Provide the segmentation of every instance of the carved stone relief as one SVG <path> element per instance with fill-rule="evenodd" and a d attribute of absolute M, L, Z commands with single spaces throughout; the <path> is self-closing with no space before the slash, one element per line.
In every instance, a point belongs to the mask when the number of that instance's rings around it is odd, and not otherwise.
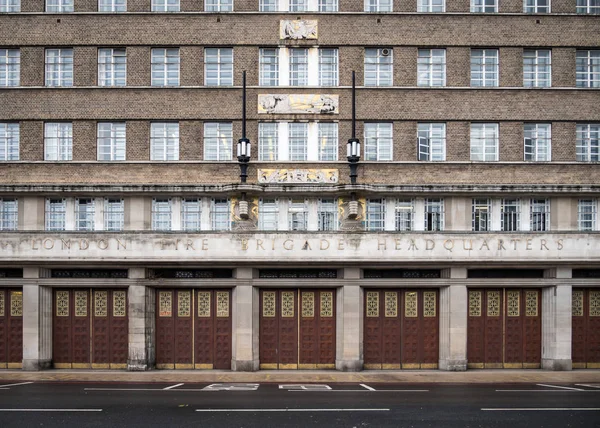
<path fill-rule="evenodd" d="M 339 96 L 331 94 L 258 94 L 258 114 L 339 114 Z"/>
<path fill-rule="evenodd" d="M 280 20 L 280 39 L 301 40 L 318 39 L 318 20 Z"/>

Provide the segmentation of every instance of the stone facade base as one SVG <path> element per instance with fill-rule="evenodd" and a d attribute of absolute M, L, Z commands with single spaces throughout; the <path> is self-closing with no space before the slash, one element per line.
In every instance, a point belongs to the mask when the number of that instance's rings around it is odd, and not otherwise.
<path fill-rule="evenodd" d="M 548 370 L 559 371 L 568 371 L 572 370 L 572 359 L 542 359 L 542 369 Z"/>
<path fill-rule="evenodd" d="M 51 369 L 52 367 L 52 360 L 49 359 L 45 360 L 35 359 L 23 359 L 22 368 L 25 371 L 37 371 Z"/>
<path fill-rule="evenodd" d="M 130 371 L 145 371 L 152 370 L 152 367 L 144 360 L 128 360 L 127 366 L 127 370 Z"/>
<path fill-rule="evenodd" d="M 355 372 L 363 370 L 363 360 L 336 360 L 336 365 L 335 363 L 336 370 L 340 371 L 351 372 Z"/>
<path fill-rule="evenodd" d="M 443 360 L 439 360 L 439 368 L 440 370 L 449 371 L 466 371 L 467 369 L 467 360 L 451 360 L 445 359 Z"/>
<path fill-rule="evenodd" d="M 259 371 L 259 360 L 232 360 L 231 365 L 231 370 L 234 371 L 246 372 Z"/>

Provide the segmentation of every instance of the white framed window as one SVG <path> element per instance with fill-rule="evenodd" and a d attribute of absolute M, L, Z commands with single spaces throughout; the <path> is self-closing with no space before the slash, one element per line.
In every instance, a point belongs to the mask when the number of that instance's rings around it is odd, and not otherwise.
<path fill-rule="evenodd" d="M 600 88 L 600 50 L 577 50 L 576 55 L 576 87 L 595 88 Z M 598 0 L 598 9 L 600 14 L 600 0 Z"/>
<path fill-rule="evenodd" d="M 551 51 L 547 49 L 525 49 L 523 52 L 523 69 L 524 87 L 551 87 Z"/>
<path fill-rule="evenodd" d="M 337 231 L 339 227 L 338 218 L 338 200 L 334 198 L 319 198 L 318 201 L 317 211 L 318 231 Z"/>
<path fill-rule="evenodd" d="M 524 126 L 524 161 L 536 161 L 547 162 L 551 160 L 551 124 L 526 123 Z"/>
<path fill-rule="evenodd" d="M 304 86 L 308 85 L 308 48 L 289 48 L 289 86 Z"/>
<path fill-rule="evenodd" d="M 364 0 L 364 12 L 393 12 L 393 0 Z"/>
<path fill-rule="evenodd" d="M 597 230 L 597 200 L 593 199 L 580 199 L 578 202 L 578 231 L 593 231 Z"/>
<path fill-rule="evenodd" d="M 259 11 L 264 12 L 276 12 L 278 11 L 278 7 L 279 1 L 277 0 L 259 0 Z"/>
<path fill-rule="evenodd" d="M 293 231 L 303 231 L 307 230 L 308 226 L 308 202 L 304 199 L 290 199 L 288 206 L 288 230 Z"/>
<path fill-rule="evenodd" d="M 288 159 L 291 161 L 306 161 L 308 152 L 308 123 L 289 123 L 288 150 L 289 150 Z"/>
<path fill-rule="evenodd" d="M 20 12 L 21 7 L 20 2 L 20 0 L 0 0 L 0 13 L 16 13 Z"/>
<path fill-rule="evenodd" d="M 180 0 L 151 0 L 151 12 L 180 12 Z"/>
<path fill-rule="evenodd" d="M 205 0 L 205 12 L 229 12 L 233 11 L 233 0 Z"/>
<path fill-rule="evenodd" d="M 321 12 L 337 12 L 338 10 L 338 0 L 318 0 L 318 11 Z"/>
<path fill-rule="evenodd" d="M 550 204 L 548 199 L 531 199 L 530 204 L 530 231 L 546 231 L 550 230 Z"/>
<path fill-rule="evenodd" d="M 365 161 L 389 161 L 393 160 L 392 148 L 393 142 L 393 138 L 392 123 L 364 123 L 364 155 Z"/>
<path fill-rule="evenodd" d="M 205 58 L 205 86 L 233 86 L 233 48 L 205 48 L 204 52 Z"/>
<path fill-rule="evenodd" d="M 181 227 L 182 231 L 189 232 L 201 231 L 202 198 L 194 198 L 182 198 L 181 203 Z"/>
<path fill-rule="evenodd" d="M 364 86 L 392 86 L 393 82 L 393 49 L 387 48 L 365 48 L 364 67 Z"/>
<path fill-rule="evenodd" d="M 73 86 L 73 48 L 60 48 L 56 49 L 45 49 L 45 85 L 51 87 Z"/>
<path fill-rule="evenodd" d="M 428 199 L 425 199 L 424 222 L 424 226 L 426 231 L 444 231 L 444 201 L 442 198 Z"/>
<path fill-rule="evenodd" d="M 279 160 L 278 151 L 279 142 L 278 123 L 263 123 L 259 123 L 259 134 L 258 138 L 259 154 L 259 161 L 274 161 Z"/>
<path fill-rule="evenodd" d="M 100 48 L 98 51 L 98 86 L 126 86 L 126 69 L 127 63 L 126 48 Z"/>
<path fill-rule="evenodd" d="M 151 86 L 179 86 L 180 82 L 180 52 L 179 48 L 153 48 L 151 52 Z"/>
<path fill-rule="evenodd" d="M 385 229 L 386 199 L 367 199 L 366 204 L 366 216 L 365 227 L 367 231 L 377 232 L 378 231 L 384 231 Z"/>
<path fill-rule="evenodd" d="M 150 137 L 151 141 L 151 160 L 156 161 L 170 161 L 179 160 L 179 123 L 165 122 L 153 122 L 151 125 L 151 133 Z"/>
<path fill-rule="evenodd" d="M 126 0 L 98 0 L 98 12 L 127 12 L 127 7 Z"/>
<path fill-rule="evenodd" d="M 228 161 L 232 160 L 233 134 L 232 123 L 220 122 L 204 122 L 204 160 Z"/>
<path fill-rule="evenodd" d="M 45 206 L 45 231 L 64 231 L 66 228 L 66 200 L 63 198 L 47 198 Z"/>
<path fill-rule="evenodd" d="M 258 158 L 262 161 L 336 161 L 338 157 L 338 122 L 312 122 L 308 123 L 280 122 L 260 122 L 258 129 Z"/>
<path fill-rule="evenodd" d="M 318 50 L 319 60 L 319 86 L 338 86 L 338 48 L 321 48 Z"/>
<path fill-rule="evenodd" d="M 497 123 L 471 123 L 470 144 L 470 161 L 499 161 L 499 128 Z"/>
<path fill-rule="evenodd" d="M 600 14 L 600 0 L 577 0 L 576 13 L 581 14 Z"/>
<path fill-rule="evenodd" d="M 259 201 L 258 226 L 258 229 L 262 231 L 274 231 L 278 230 L 279 212 L 279 203 L 277 199 L 268 199 L 261 198 Z"/>
<path fill-rule="evenodd" d="M 338 157 L 338 123 L 318 122 L 318 161 L 337 161 Z"/>
<path fill-rule="evenodd" d="M 445 12 L 445 0 L 419 0 L 418 5 L 417 12 L 425 13 L 440 12 Z"/>
<path fill-rule="evenodd" d="M 225 231 L 231 229 L 230 212 L 230 205 L 228 199 L 211 199 L 211 210 L 210 214 L 211 222 L 211 226 L 212 230 L 217 231 Z"/>
<path fill-rule="evenodd" d="M 18 200 L 15 198 L 0 198 L 0 231 L 13 231 L 18 229 Z"/>
<path fill-rule="evenodd" d="M 67 13 L 74 12 L 74 0 L 46 0 L 46 12 L 53 13 Z"/>
<path fill-rule="evenodd" d="M 498 49 L 471 49 L 471 87 L 497 87 L 499 84 L 499 70 Z"/>
<path fill-rule="evenodd" d="M 289 0 L 289 11 L 292 12 L 303 12 L 308 10 L 308 0 Z"/>
<path fill-rule="evenodd" d="M 279 83 L 279 48 L 261 48 L 259 51 L 259 86 L 277 86 Z"/>
<path fill-rule="evenodd" d="M 99 122 L 97 125 L 97 139 L 98 161 L 119 161 L 126 160 L 126 124 L 123 122 Z"/>
<path fill-rule="evenodd" d="M 395 214 L 395 231 L 403 231 L 405 232 L 412 231 L 414 227 L 414 199 L 396 199 L 394 210 Z"/>
<path fill-rule="evenodd" d="M 108 197 L 104 199 L 104 231 L 122 231 L 124 227 L 124 200 L 121 198 L 112 198 Z"/>
<path fill-rule="evenodd" d="M 0 49 L 0 87 L 11 87 L 20 85 L 20 49 Z"/>
<path fill-rule="evenodd" d="M 72 123 L 68 122 L 59 122 L 57 123 L 45 123 L 44 130 L 44 160 L 49 161 L 68 161 L 72 160 L 72 152 L 73 138 Z"/>
<path fill-rule="evenodd" d="M 0 161 L 15 161 L 19 160 L 20 129 L 19 123 L 0 123 Z"/>
<path fill-rule="evenodd" d="M 157 231 L 170 231 L 172 228 L 172 200 L 169 198 L 153 198 L 152 203 L 152 230 Z"/>
<path fill-rule="evenodd" d="M 446 161 L 446 123 L 418 123 L 418 161 Z"/>
<path fill-rule="evenodd" d="M 600 124 L 576 124 L 576 160 L 582 162 L 596 162 L 600 161 Z"/>
<path fill-rule="evenodd" d="M 75 198 L 75 230 L 80 231 L 94 231 L 95 202 L 95 198 Z"/>
<path fill-rule="evenodd" d="M 501 215 L 501 231 L 508 232 L 514 232 L 520 230 L 520 225 L 521 217 L 520 219 L 521 209 L 521 201 L 518 199 L 502 199 L 501 206 L 500 217 Z"/>
<path fill-rule="evenodd" d="M 490 199 L 484 199 L 478 198 L 472 200 L 472 231 L 479 232 L 485 232 L 491 230 L 491 215 L 492 211 Z"/>
<path fill-rule="evenodd" d="M 524 0 L 524 13 L 551 13 L 550 4 L 550 0 Z"/>
<path fill-rule="evenodd" d="M 446 86 L 446 49 L 418 49 L 418 86 L 441 87 Z"/>
<path fill-rule="evenodd" d="M 471 13 L 498 13 L 498 0 L 471 0 L 471 7 L 470 9 Z"/>

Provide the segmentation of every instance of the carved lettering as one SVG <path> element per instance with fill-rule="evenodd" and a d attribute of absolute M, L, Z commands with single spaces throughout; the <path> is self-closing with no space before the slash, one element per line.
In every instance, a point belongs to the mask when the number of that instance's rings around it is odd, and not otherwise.
<path fill-rule="evenodd" d="M 433 250 L 435 247 L 435 241 L 434 241 L 430 239 L 426 239 L 426 245 L 425 249 L 428 250 Z"/>
<path fill-rule="evenodd" d="M 259 250 L 259 249 L 264 250 L 263 243 L 262 239 L 257 239 L 256 245 L 257 243 L 256 249 Z"/>
<path fill-rule="evenodd" d="M 395 239 L 395 250 L 401 250 L 401 239 Z"/>
<path fill-rule="evenodd" d="M 302 250 L 311 250 L 312 252 L 312 249 L 308 241 L 305 241 L 304 246 L 303 244 Z"/>
<path fill-rule="evenodd" d="M 414 239 L 412 239 L 411 238 L 410 243 L 408 250 L 414 250 L 418 251 L 419 250 Z"/>
<path fill-rule="evenodd" d="M 116 240 L 117 242 L 117 249 L 121 249 L 121 247 L 126 250 L 127 248 L 127 247 L 126 243 L 122 242 L 121 240 L 117 238 Z"/>
<path fill-rule="evenodd" d="M 484 247 L 488 250 L 490 250 L 489 246 L 487 242 L 487 240 L 483 240 L 483 242 L 479 250 L 481 251 Z"/>
<path fill-rule="evenodd" d="M 244 237 L 241 241 L 241 247 L 242 251 L 247 251 L 248 249 L 248 240 L 245 238 Z M 193 247 L 192 248 L 193 250 Z"/>
<path fill-rule="evenodd" d="M 517 243 L 520 242 L 520 239 L 511 239 L 511 243 L 513 243 L 513 249 L 516 250 L 517 248 Z"/>
<path fill-rule="evenodd" d="M 530 238 L 526 239 L 526 250 L 532 250 L 532 240 L 533 239 Z"/>
<path fill-rule="evenodd" d="M 338 240 L 338 250 L 343 250 L 345 249 L 344 245 L 344 241 L 342 240 Z"/>
<path fill-rule="evenodd" d="M 468 240 L 469 244 L 469 247 L 466 246 L 467 240 L 463 240 L 463 249 L 469 251 L 473 250 L 473 242 L 472 240 Z"/>
<path fill-rule="evenodd" d="M 540 246 L 540 250 L 546 249 L 544 250 L 549 250 L 548 246 L 547 248 L 547 243 L 546 239 L 541 239 Z"/>
<path fill-rule="evenodd" d="M 329 241 L 325 239 L 321 239 L 320 242 L 320 250 L 326 250 L 328 249 L 330 245 Z"/>
<path fill-rule="evenodd" d="M 88 239 L 83 239 L 79 241 L 80 250 L 85 250 L 89 249 L 89 246 L 90 244 Z"/>
<path fill-rule="evenodd" d="M 32 250 L 39 250 L 38 246 L 37 248 L 36 245 L 36 240 L 32 240 Z"/>
<path fill-rule="evenodd" d="M 498 241 L 498 250 L 505 250 L 504 244 L 504 240 L 500 239 Z"/>
<path fill-rule="evenodd" d="M 98 239 L 97 245 L 100 250 L 107 250 L 109 246 L 109 244 L 106 240 L 102 239 L 100 239 L 99 241 Z"/>
<path fill-rule="evenodd" d="M 443 245 L 446 250 L 452 252 L 454 245 L 454 241 L 452 240 L 445 240 Z"/>
<path fill-rule="evenodd" d="M 195 248 L 191 239 L 188 239 L 186 242 L 186 250 L 191 250 L 189 249 L 195 250 Z M 246 239 L 243 239 L 242 242 L 242 248 L 243 250 L 247 250 L 247 245 L 248 243 Z M 245 242 L 245 249 L 244 246 L 244 240 Z"/>
<path fill-rule="evenodd" d="M 564 240 L 560 239 L 558 240 L 557 241 L 557 248 L 559 251 L 563 249 L 563 241 Z"/>
<path fill-rule="evenodd" d="M 288 239 L 283 242 L 283 248 L 286 250 L 293 250 L 294 244 L 293 240 L 289 239 Z"/>
<path fill-rule="evenodd" d="M 378 248 L 376 249 L 380 250 L 382 246 L 383 248 L 384 251 L 387 250 L 387 243 L 385 239 L 378 239 Z"/>
<path fill-rule="evenodd" d="M 68 240 L 61 239 L 62 249 L 63 250 L 67 249 L 70 250 L 71 246 L 71 242 L 72 241 Z"/>
<path fill-rule="evenodd" d="M 204 238 L 203 240 L 202 238 L 202 245 L 201 249 L 204 251 L 208 250 L 208 239 Z"/>
<path fill-rule="evenodd" d="M 47 239 L 44 239 L 42 245 L 44 249 L 49 250 L 54 248 L 54 240 L 49 238 L 45 238 Z"/>

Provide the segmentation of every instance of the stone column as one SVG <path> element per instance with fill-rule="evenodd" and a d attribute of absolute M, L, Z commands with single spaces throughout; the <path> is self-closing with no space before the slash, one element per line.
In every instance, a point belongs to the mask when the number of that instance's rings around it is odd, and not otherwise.
<path fill-rule="evenodd" d="M 572 286 L 568 285 L 556 285 L 558 286 L 549 287 L 542 289 L 542 302 L 541 306 L 542 316 L 542 369 L 561 371 L 566 370 L 572 370 L 572 359 L 571 355 L 572 337 Z M 573 271 L 569 268 L 556 268 L 556 278 L 559 279 L 571 278 Z"/>
<path fill-rule="evenodd" d="M 44 287 L 37 284 L 23 285 L 23 362 L 22 366 L 23 370 L 32 371 L 42 370 L 51 368 L 52 362 L 52 289 L 49 287 Z M 23 277 L 29 279 L 36 279 L 46 276 L 46 271 L 35 267 L 25 267 L 23 271 Z"/>
<path fill-rule="evenodd" d="M 345 285 L 337 292 L 336 345 L 336 369 L 342 371 L 359 371 L 363 369 L 363 296 L 362 288 L 358 284 L 354 285 Z M 344 268 L 344 279 L 360 279 L 360 268 Z"/>
<path fill-rule="evenodd" d="M 450 371 L 465 371 L 467 367 L 467 326 L 468 294 L 466 285 L 451 285 L 440 289 L 440 318 L 439 369 Z M 451 268 L 449 273 L 450 278 L 454 278 L 467 279 L 467 268 Z"/>
<path fill-rule="evenodd" d="M 155 364 L 155 292 L 152 288 L 142 285 L 130 285 L 128 291 L 129 340 L 127 369 L 130 371 L 143 371 L 152 369 Z M 129 273 L 129 279 L 145 279 L 145 269 L 141 268 L 130 268 Z"/>
<path fill-rule="evenodd" d="M 238 281 L 233 292 L 232 323 L 232 356 L 231 367 L 233 371 L 257 371 L 259 366 L 259 290 L 252 287 L 252 268 L 238 268 L 236 276 Z"/>

